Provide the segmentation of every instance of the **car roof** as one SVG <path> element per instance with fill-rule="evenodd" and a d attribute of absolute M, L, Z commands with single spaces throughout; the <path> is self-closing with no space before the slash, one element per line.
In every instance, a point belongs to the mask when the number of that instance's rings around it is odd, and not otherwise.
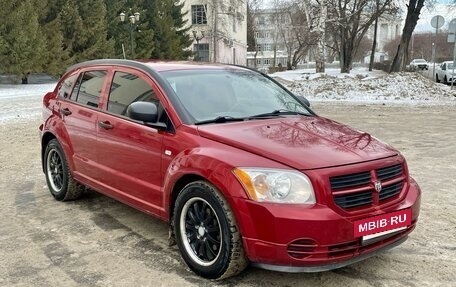
<path fill-rule="evenodd" d="M 142 68 L 146 67 L 155 71 L 159 73 L 167 71 L 188 70 L 228 70 L 226 69 L 235 70 L 250 70 L 249 68 L 233 65 L 228 64 L 212 63 L 201 62 L 183 61 L 165 61 L 145 59 L 146 60 L 134 60 L 112 59 L 101 59 L 97 60 L 94 60 L 82 62 L 74 65 L 68 68 L 68 70 L 73 70 L 77 68 L 86 67 L 106 65 L 115 65 Z"/>

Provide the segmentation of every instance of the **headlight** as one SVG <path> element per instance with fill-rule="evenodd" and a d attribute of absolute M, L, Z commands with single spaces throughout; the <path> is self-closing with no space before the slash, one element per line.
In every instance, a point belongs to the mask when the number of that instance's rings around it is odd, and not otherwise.
<path fill-rule="evenodd" d="M 263 202 L 287 203 L 298 204 L 314 204 L 316 203 L 314 191 L 309 178 L 301 172 L 290 170 L 255 168 L 234 168 L 233 172 L 244 187 L 250 198 L 256 201 Z"/>

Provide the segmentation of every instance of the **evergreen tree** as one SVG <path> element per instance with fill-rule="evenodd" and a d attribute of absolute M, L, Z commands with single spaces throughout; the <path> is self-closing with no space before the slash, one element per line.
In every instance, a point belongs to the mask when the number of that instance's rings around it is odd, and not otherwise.
<path fill-rule="evenodd" d="M 24 0 L 20 2 L 8 0 L 2 0 L 0 8 L 4 11 L 8 11 L 8 13 L 2 16 L 2 21 L 0 25 L 0 35 L 4 35 L 0 41 L 0 47 L 3 51 L 0 55 L 0 61 L 2 64 L 3 72 L 6 72 L 24 76 L 29 72 L 35 72 L 42 71 L 44 62 L 43 53 L 45 50 L 45 41 L 38 20 L 38 14 L 36 10 L 35 0 Z"/>
<path fill-rule="evenodd" d="M 183 16 L 181 9 L 182 9 L 182 4 L 177 4 L 173 1 L 155 0 L 144 0 L 143 4 L 146 14 L 146 19 L 149 21 L 154 32 L 153 37 L 153 45 L 154 49 L 151 54 L 151 58 L 158 59 L 165 59 L 174 60 L 185 59 L 192 52 L 184 50 L 189 46 L 191 42 L 186 30 L 182 30 L 185 23 L 182 18 Z"/>
<path fill-rule="evenodd" d="M 44 69 L 47 73 L 58 76 L 62 74 L 68 66 L 72 64 L 68 51 L 64 49 L 64 40 L 63 33 L 61 33 L 61 21 L 59 16 L 58 18 L 48 23 L 43 25 L 43 31 L 46 41 L 46 49 L 43 56 L 44 60 Z"/>
<path fill-rule="evenodd" d="M 76 35 L 77 37 L 73 43 L 73 51 L 76 55 L 76 61 L 78 62 L 92 59 L 113 57 L 114 53 L 114 41 L 107 38 L 107 24 L 106 15 L 107 13 L 105 4 L 103 0 L 80 0 L 77 2 L 82 29 L 76 30 Z"/>

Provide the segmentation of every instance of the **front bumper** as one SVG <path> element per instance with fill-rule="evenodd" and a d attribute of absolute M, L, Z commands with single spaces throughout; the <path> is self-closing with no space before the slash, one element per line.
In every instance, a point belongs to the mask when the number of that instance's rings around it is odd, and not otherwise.
<path fill-rule="evenodd" d="M 421 192 L 419 187 L 412 178 L 409 187 L 405 196 L 399 203 L 361 215 L 351 216 L 345 216 L 341 215 L 325 205 L 317 205 L 308 208 L 296 205 L 266 204 L 246 200 L 240 205 L 249 211 L 243 215 L 250 217 L 250 225 L 243 226 L 249 236 L 244 235 L 243 242 L 249 260 L 256 266 L 266 269 L 293 272 L 317 272 L 342 267 L 361 260 L 398 245 L 406 240 L 407 236 L 415 227 L 419 213 Z M 362 246 L 361 237 L 354 237 L 354 221 L 364 218 L 408 208 L 412 209 L 412 223 L 404 230 L 381 237 L 374 243 Z"/>

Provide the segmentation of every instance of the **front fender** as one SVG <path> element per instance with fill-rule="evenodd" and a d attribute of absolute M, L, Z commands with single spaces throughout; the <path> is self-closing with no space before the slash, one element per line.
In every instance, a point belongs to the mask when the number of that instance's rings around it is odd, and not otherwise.
<path fill-rule="evenodd" d="M 208 147 L 196 147 L 191 149 L 187 149 L 176 156 L 169 165 L 164 176 L 164 193 L 163 204 L 165 211 L 165 218 L 171 220 L 172 209 L 174 205 L 173 201 L 177 196 L 178 190 L 174 190 L 177 182 L 181 179 L 187 176 L 195 176 L 206 180 L 215 186 L 222 194 L 227 201 L 233 212 L 241 232 L 241 234 L 246 234 L 252 223 L 247 220 L 249 212 L 248 207 L 244 203 L 248 201 L 248 196 L 243 187 L 232 172 L 234 167 L 250 167 L 254 166 L 274 168 L 290 168 L 261 156 L 257 155 L 220 143 L 216 143 L 212 142 Z M 239 220 L 244 217 L 244 220 Z"/>

